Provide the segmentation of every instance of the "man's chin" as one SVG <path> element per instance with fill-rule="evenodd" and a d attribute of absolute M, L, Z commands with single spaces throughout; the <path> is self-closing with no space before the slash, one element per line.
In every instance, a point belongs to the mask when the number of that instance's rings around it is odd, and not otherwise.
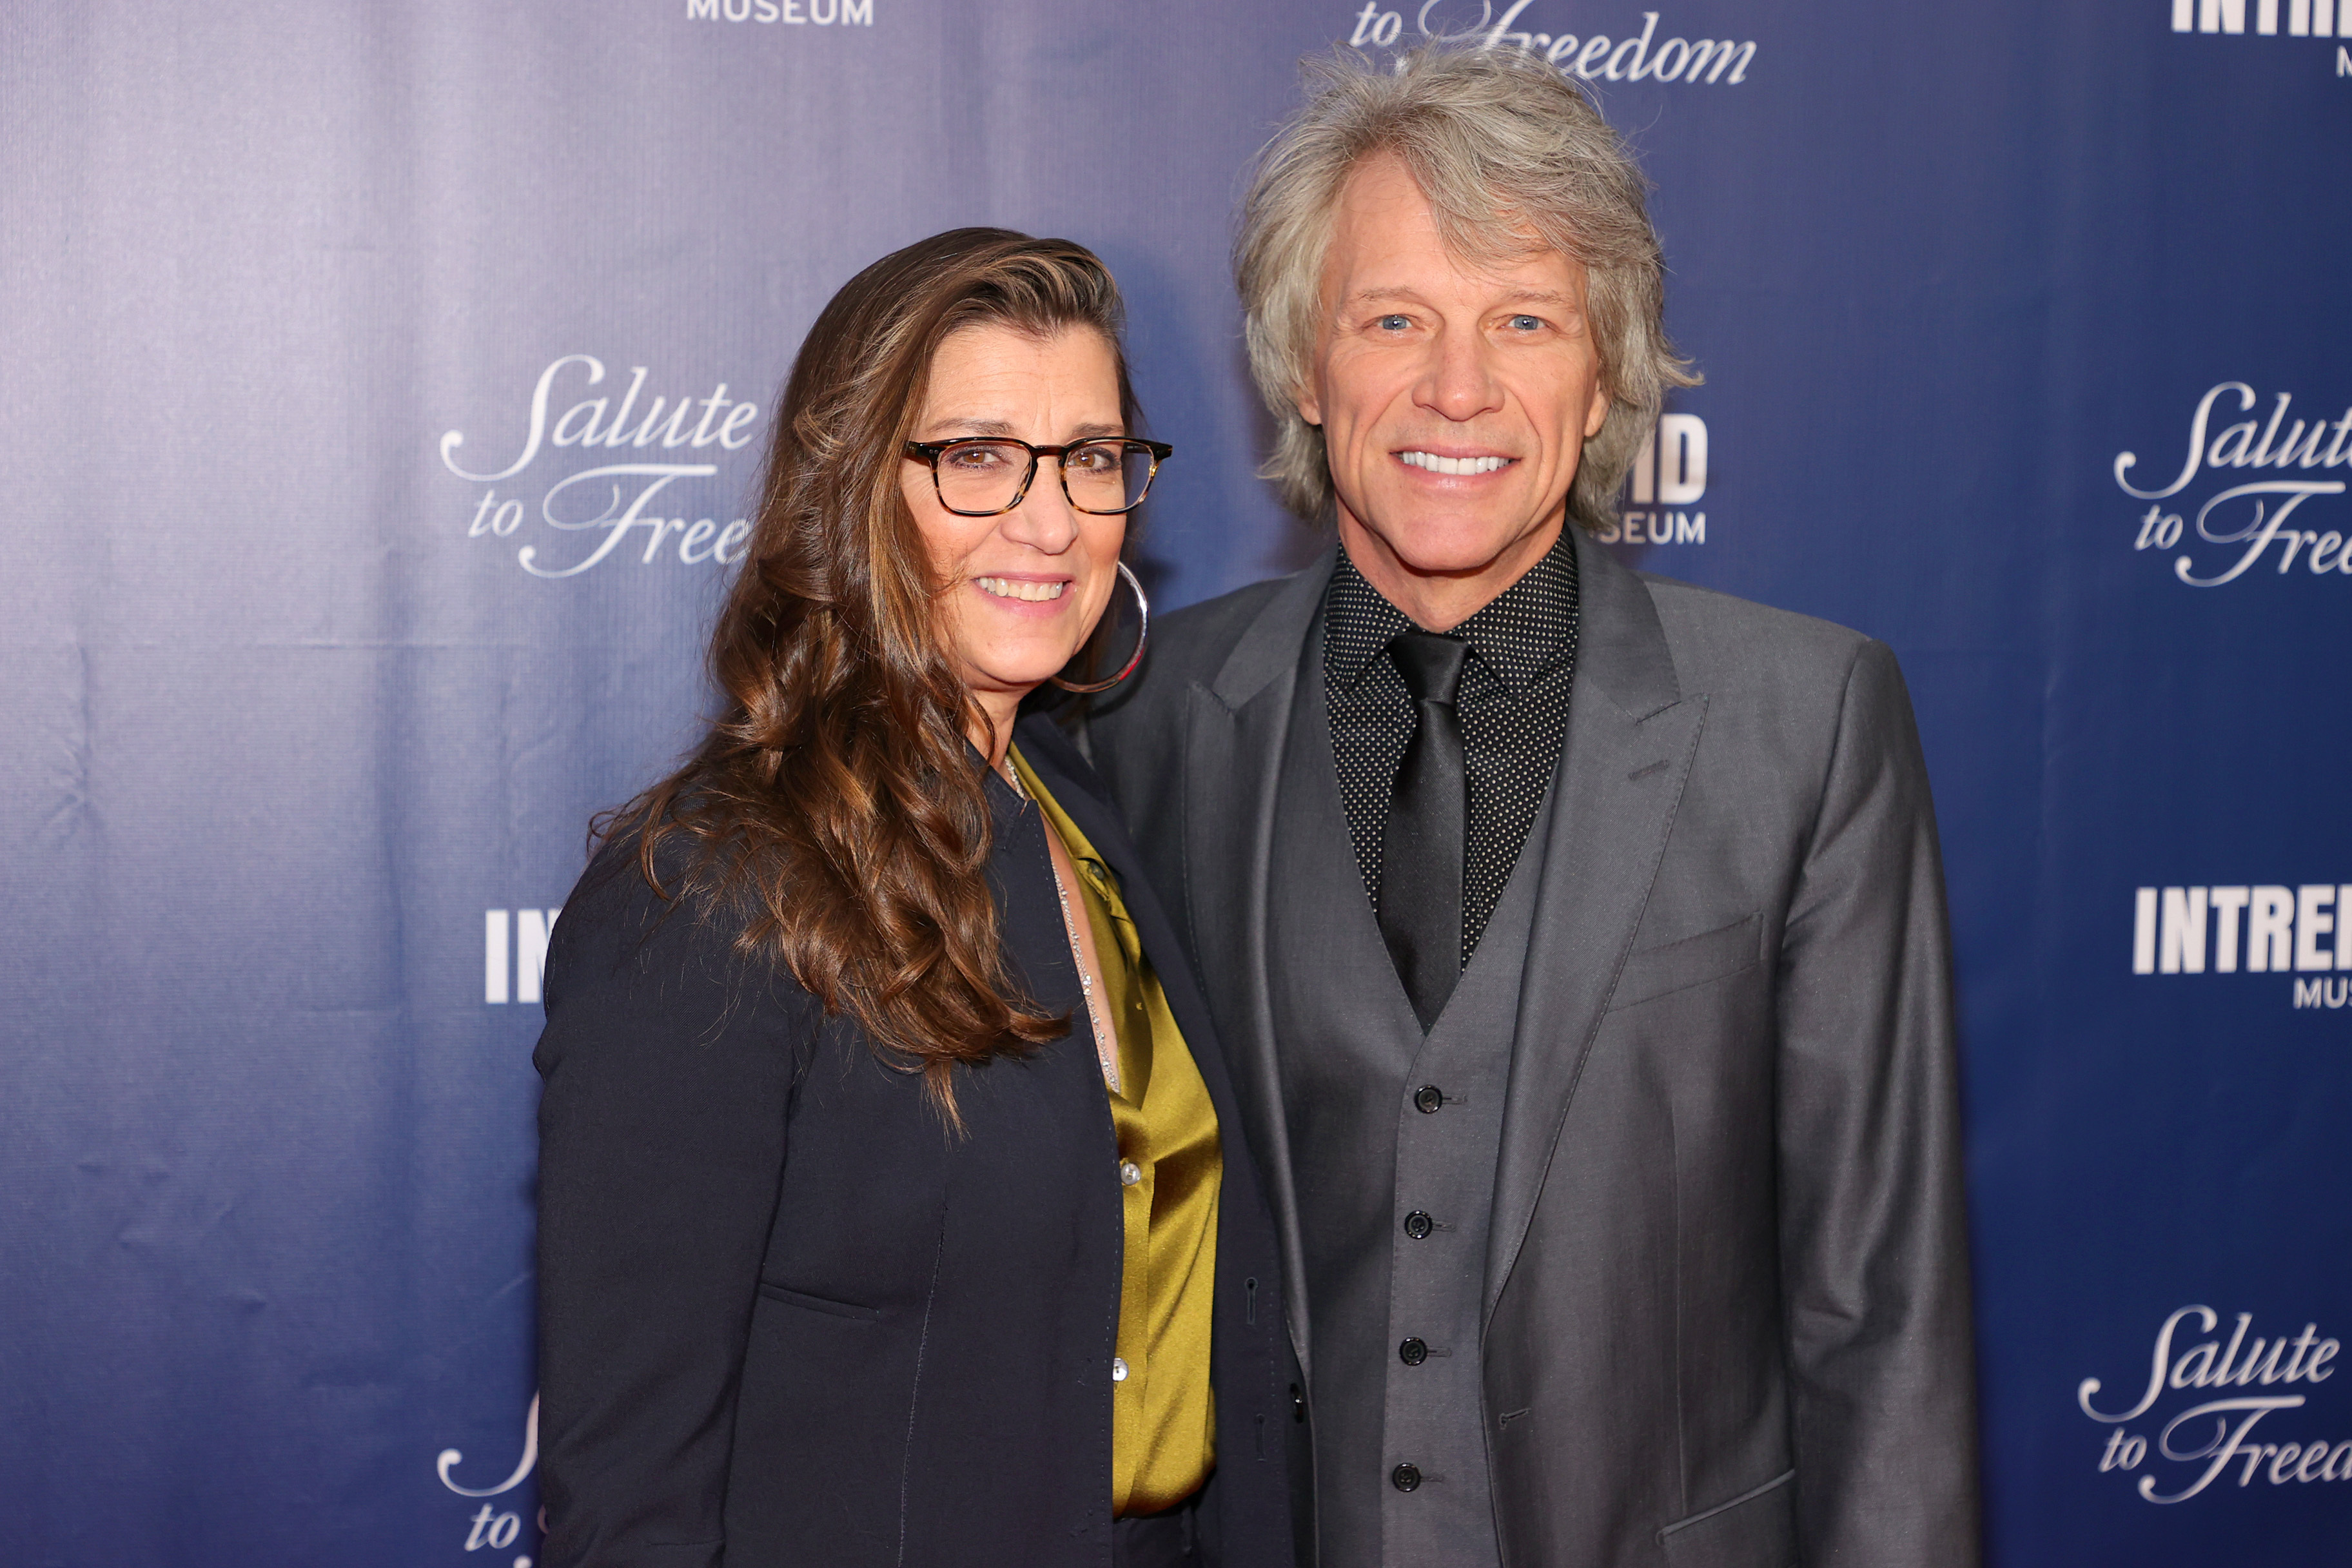
<path fill-rule="evenodd" d="M 1559 520 L 1531 526 L 1517 520 L 1505 523 L 1478 520 L 1407 518 L 1400 522 L 1340 531 L 1360 569 L 1363 548 L 1369 544 L 1394 566 L 1419 578 L 1471 578 L 1517 562 L 1519 555 L 1532 557 L 1549 547 L 1559 528 Z"/>

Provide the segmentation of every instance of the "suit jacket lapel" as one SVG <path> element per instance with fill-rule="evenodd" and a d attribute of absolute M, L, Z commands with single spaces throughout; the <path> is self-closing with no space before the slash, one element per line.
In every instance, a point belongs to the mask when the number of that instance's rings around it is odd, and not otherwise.
<path fill-rule="evenodd" d="M 1265 1170 L 1282 1252 L 1286 1323 L 1302 1372 L 1310 1370 L 1303 1255 L 1274 1031 L 1266 952 L 1271 841 L 1278 776 L 1295 700 L 1300 655 L 1337 556 L 1328 549 L 1316 563 L 1289 580 L 1241 636 L 1212 683 L 1193 683 L 1187 694 L 1184 750 L 1184 829 L 1189 881 L 1184 899 L 1220 1037 L 1229 1048 L 1247 1134 Z"/>
<path fill-rule="evenodd" d="M 1491 1315 L 1525 1237 L 1583 1067 L 1650 893 L 1703 726 L 1707 699 L 1681 691 L 1658 613 L 1643 583 L 1577 530 L 1580 606 L 1579 660 L 1520 999 L 1503 1129 L 1486 1272 L 1486 1311 Z"/>
<path fill-rule="evenodd" d="M 1223 1126 L 1244 1126 L 1215 1015 L 1196 986 L 1165 906 L 1160 901 L 1117 807 L 1066 736 L 1050 718 L 1041 714 L 1024 718 L 1018 734 L 1024 758 L 1038 773 L 1060 805 L 1117 875 L 1146 957 L 1158 973 L 1177 1025 L 1185 1036 Z M 1227 1182 L 1233 1182 L 1237 1167 L 1227 1164 Z"/>

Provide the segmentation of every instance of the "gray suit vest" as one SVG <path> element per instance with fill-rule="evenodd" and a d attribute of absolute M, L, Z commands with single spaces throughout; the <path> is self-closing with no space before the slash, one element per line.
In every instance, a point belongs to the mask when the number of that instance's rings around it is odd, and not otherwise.
<path fill-rule="evenodd" d="M 1549 829 L 1550 801 L 1538 812 L 1503 898 L 1444 1012 L 1424 1037 L 1385 949 L 1354 856 L 1339 789 L 1325 700 L 1319 623 L 1306 643 L 1274 820 L 1268 937 L 1273 1013 L 1302 1234 L 1313 1358 L 1318 1530 L 1324 1568 L 1472 1568 L 1499 1563 L 1490 1490 L 1480 1340 L 1486 1293 L 1485 1263 L 1521 978 Z"/>

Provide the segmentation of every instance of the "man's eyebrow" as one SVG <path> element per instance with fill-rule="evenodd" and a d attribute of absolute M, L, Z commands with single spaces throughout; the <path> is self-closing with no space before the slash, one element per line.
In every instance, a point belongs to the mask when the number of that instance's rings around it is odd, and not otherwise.
<path fill-rule="evenodd" d="M 1349 297 L 1348 303 L 1352 306 L 1389 302 L 1421 303 L 1423 298 L 1415 290 L 1401 288 L 1376 288 L 1363 290 Z M 1502 302 L 1508 304 L 1572 305 L 1576 302 L 1570 294 L 1556 289 L 1515 289 L 1501 295 Z"/>

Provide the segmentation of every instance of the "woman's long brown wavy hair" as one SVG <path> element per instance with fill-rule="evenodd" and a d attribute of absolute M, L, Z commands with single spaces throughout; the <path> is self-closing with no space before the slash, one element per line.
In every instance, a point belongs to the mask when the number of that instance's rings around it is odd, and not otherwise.
<path fill-rule="evenodd" d="M 1074 328 L 1101 331 L 1113 349 L 1123 415 L 1135 429 L 1135 402 L 1120 343 L 1122 303 L 1108 269 L 1083 246 L 991 228 L 964 228 L 921 240 L 867 267 L 834 296 L 804 340 L 780 402 L 747 557 L 715 626 L 709 660 L 723 709 L 703 741 L 678 771 L 599 824 L 605 840 L 635 834 L 636 867 L 660 896 L 741 911 L 740 952 L 783 966 L 829 1013 L 853 1016 L 887 1061 L 924 1075 L 930 1096 L 955 1123 L 954 1068 L 1026 1051 L 1066 1032 L 1067 1019 L 1041 1011 L 1009 982 L 986 868 L 992 839 L 982 768 L 965 737 L 978 710 L 934 630 L 940 582 L 901 489 L 903 443 L 914 436 L 937 349 L 954 331 L 999 324 L 1042 336 Z M 686 868 L 665 886 L 656 860 L 684 848 Z"/>

